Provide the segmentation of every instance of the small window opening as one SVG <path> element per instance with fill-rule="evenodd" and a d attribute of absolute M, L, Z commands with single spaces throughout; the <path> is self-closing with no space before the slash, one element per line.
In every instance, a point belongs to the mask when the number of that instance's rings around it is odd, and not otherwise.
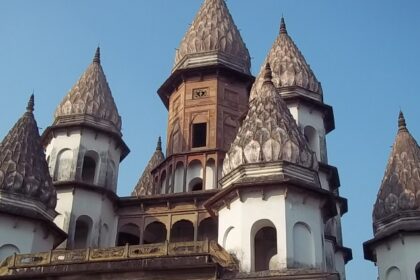
<path fill-rule="evenodd" d="M 84 159 L 83 163 L 82 176 L 82 180 L 87 183 L 93 184 L 94 182 L 95 175 L 96 169 L 96 162 L 93 158 L 89 156 L 85 156 Z"/>
<path fill-rule="evenodd" d="M 195 148 L 204 147 L 208 144 L 206 143 L 207 133 L 207 123 L 196 123 L 198 124 L 193 124 L 192 131 L 192 147 Z"/>
<path fill-rule="evenodd" d="M 193 178 L 195 179 L 191 180 L 190 185 L 189 187 L 191 191 L 202 191 L 203 189 L 203 180 L 200 178 Z"/>

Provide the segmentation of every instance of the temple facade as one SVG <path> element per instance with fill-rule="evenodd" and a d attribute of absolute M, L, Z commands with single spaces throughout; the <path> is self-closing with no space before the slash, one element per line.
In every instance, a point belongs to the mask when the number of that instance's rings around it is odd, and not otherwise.
<path fill-rule="evenodd" d="M 205 0 L 176 51 L 172 71 L 157 91 L 157 96 L 168 110 L 167 137 L 159 138 L 150 158 L 130 196 L 117 196 L 119 165 L 131 152 L 122 138 L 122 122 L 102 65 L 100 49 L 96 50 L 92 61 L 57 107 L 51 124 L 40 136 L 35 119 L 35 98 L 31 96 L 22 116 L 0 144 L 0 279 L 239 279 L 346 279 L 345 266 L 352 258 L 352 251 L 344 245 L 340 219 L 347 211 L 347 200 L 340 195 L 340 182 L 338 169 L 328 163 L 327 135 L 335 129 L 333 108 L 324 102 L 322 86 L 288 31 L 284 18 L 279 18 L 279 32 L 255 78 L 251 72 L 251 56 L 224 0 Z M 419 220 L 420 148 L 408 130 L 402 112 L 399 117 L 397 135 L 373 211 L 373 238 L 364 243 L 365 258 L 376 264 L 380 280 L 420 280 L 420 233 Z"/>

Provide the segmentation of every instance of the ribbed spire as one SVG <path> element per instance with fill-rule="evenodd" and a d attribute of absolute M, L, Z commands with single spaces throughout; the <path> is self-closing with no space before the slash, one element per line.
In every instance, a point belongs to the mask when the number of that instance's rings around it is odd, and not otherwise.
<path fill-rule="evenodd" d="M 260 89 L 264 81 L 263 72 L 266 63 L 270 63 L 272 71 L 272 79 L 273 83 L 277 89 L 292 87 L 299 87 L 322 96 L 322 88 L 311 68 L 298 48 L 288 34 L 284 18 L 281 18 L 280 33 L 276 39 L 262 66 L 260 73 L 257 77 L 250 93 L 250 99 L 252 100 Z"/>
<path fill-rule="evenodd" d="M 205 0 L 195 18 L 189 29 L 182 40 L 176 53 L 173 72 L 179 69 L 184 69 L 215 65 L 221 64 L 231 69 L 250 75 L 250 65 L 251 65 L 249 52 L 232 17 L 224 0 Z"/>
<path fill-rule="evenodd" d="M 279 161 L 285 161 L 315 170 L 318 170 L 318 162 L 316 156 L 311 150 L 304 136 L 298 127 L 286 104 L 278 93 L 270 78 L 271 74 L 270 64 L 268 62 L 259 75 L 265 79 L 255 98 L 250 103 L 247 115 L 238 131 L 237 135 L 225 157 L 223 164 L 223 174 L 225 175 L 232 171 L 241 165 L 249 163 L 259 163 Z"/>
<path fill-rule="evenodd" d="M 80 123 L 80 119 L 114 132 L 120 133 L 121 129 L 121 120 L 113 96 L 102 67 L 100 63 L 100 49 L 98 46 L 93 61 L 75 84 L 67 94 L 57 108 L 55 114 L 55 125 L 61 121 L 67 125 L 73 122 Z M 90 117 L 95 119 L 89 121 Z"/>
<path fill-rule="evenodd" d="M 161 137 L 159 136 L 158 138 L 156 150 L 158 151 L 162 151 L 162 146 Z"/>
<path fill-rule="evenodd" d="M 98 46 L 95 53 L 93 61 L 95 63 L 99 63 L 100 65 L 100 47 Z"/>
<path fill-rule="evenodd" d="M 399 131 L 406 130 L 407 130 L 406 123 L 406 121 L 404 115 L 402 111 L 400 111 L 398 121 L 398 125 Z"/>
<path fill-rule="evenodd" d="M 34 94 L 31 95 L 26 108 L 27 112 L 32 113 L 34 110 Z"/>
<path fill-rule="evenodd" d="M 420 166 L 420 149 L 416 141 L 407 129 L 404 116 L 401 111 L 398 118 L 398 132 L 390 154 L 384 177 L 378 194 L 373 213 L 374 229 L 375 233 L 383 230 L 389 226 L 396 224 L 395 220 L 399 219 L 404 220 L 406 217 L 409 224 L 415 218 L 420 219 L 420 212 L 413 213 L 420 210 L 420 178 L 419 174 Z"/>
<path fill-rule="evenodd" d="M 280 30 L 280 34 L 287 34 L 287 31 L 285 21 L 283 15 L 281 19 Z"/>
<path fill-rule="evenodd" d="M 49 211 L 54 211 L 56 204 L 56 193 L 49 172 L 43 147 L 41 141 L 37 124 L 33 114 L 34 106 L 34 95 L 31 95 L 24 114 L 16 123 L 0 144 L 0 193 L 12 195 L 11 201 L 18 199 L 20 203 L 8 206 L 0 205 L 1 209 L 9 209 L 8 211 L 17 211 L 17 215 L 40 215 L 49 219 L 51 218 L 50 214 L 44 214 Z M 28 204 L 30 201 L 37 205 L 43 205 L 44 209 L 40 210 L 36 207 Z M 3 203 L 7 203 L 7 198 Z"/>

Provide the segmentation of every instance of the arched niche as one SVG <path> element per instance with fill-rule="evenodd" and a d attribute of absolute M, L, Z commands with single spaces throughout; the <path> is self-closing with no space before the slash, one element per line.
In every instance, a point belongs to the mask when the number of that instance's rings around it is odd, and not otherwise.
<path fill-rule="evenodd" d="M 94 184 L 96 183 L 97 171 L 99 164 L 99 156 L 96 152 L 91 150 L 86 152 L 83 159 L 82 170 L 82 180 L 87 183 L 90 184 Z"/>
<path fill-rule="evenodd" d="M 117 246 L 125 246 L 126 244 L 131 245 L 138 245 L 140 242 L 140 229 L 137 225 L 132 223 L 128 223 L 119 228 L 117 238 Z"/>
<path fill-rule="evenodd" d="M 0 246 L 0 262 L 6 258 L 14 254 L 19 254 L 20 252 L 19 248 L 15 245 L 11 244 L 7 244 Z"/>
<path fill-rule="evenodd" d="M 215 160 L 213 159 L 209 159 L 206 163 L 206 176 L 205 180 L 206 180 L 205 184 L 205 188 L 206 190 L 213 189 L 217 188 L 216 169 Z"/>
<path fill-rule="evenodd" d="M 167 172 L 163 171 L 160 177 L 159 188 L 157 191 L 158 194 L 165 194 L 166 192 L 166 173 Z"/>
<path fill-rule="evenodd" d="M 198 160 L 194 160 L 189 163 L 189 164 L 187 168 L 187 181 L 188 191 L 196 191 L 203 190 L 203 168 L 201 162 Z"/>
<path fill-rule="evenodd" d="M 57 154 L 57 158 L 55 168 L 54 175 L 53 177 L 54 181 L 66 181 L 70 180 L 72 166 L 73 158 L 73 152 L 69 149 L 63 149 Z"/>
<path fill-rule="evenodd" d="M 269 220 L 264 219 L 258 221 L 252 226 L 251 233 L 251 256 L 252 270 L 256 272 L 261 271 L 269 270 L 275 267 L 275 257 L 277 254 L 277 233 L 275 225 Z"/>
<path fill-rule="evenodd" d="M 91 234 L 93 223 L 92 219 L 89 216 L 83 215 L 79 217 L 78 217 L 76 221 L 74 233 L 74 248 L 77 249 L 82 249 L 86 248 L 90 246 L 90 242 Z"/>
<path fill-rule="evenodd" d="M 176 165 L 175 171 L 174 186 L 174 193 L 178 193 L 183 192 L 184 178 L 184 165 L 182 162 L 178 162 Z"/>
<path fill-rule="evenodd" d="M 401 280 L 401 272 L 399 268 L 394 266 L 394 267 L 389 268 L 386 273 L 386 280 Z"/>
<path fill-rule="evenodd" d="M 208 240 L 217 240 L 218 236 L 218 225 L 217 221 L 213 218 L 210 217 L 203 220 L 199 223 L 198 229 L 198 233 L 197 237 L 199 241 Z"/>
<path fill-rule="evenodd" d="M 319 160 L 320 151 L 320 148 L 319 137 L 318 133 L 314 127 L 310 126 L 306 126 L 304 129 L 304 135 L 312 151 L 315 152 Z"/>
<path fill-rule="evenodd" d="M 147 244 L 162 243 L 166 241 L 167 235 L 167 230 L 166 226 L 162 222 L 156 221 L 147 225 L 143 233 L 143 244 Z"/>
<path fill-rule="evenodd" d="M 314 243 L 312 234 L 311 229 L 306 223 L 301 222 L 297 222 L 293 228 L 293 237 L 294 267 L 311 267 L 315 266 L 315 252 Z"/>
<path fill-rule="evenodd" d="M 167 177 L 168 175 L 167 183 L 168 181 L 166 188 L 165 193 L 172 193 L 174 192 L 173 185 L 173 172 L 172 174 L 173 169 L 172 165 L 169 165 L 168 169 L 168 173 Z"/>
<path fill-rule="evenodd" d="M 415 270 L 416 280 L 420 280 L 420 262 L 416 264 Z"/>
<path fill-rule="evenodd" d="M 170 242 L 181 242 L 194 241 L 194 226 L 192 222 L 187 220 L 180 220 L 173 224 L 171 228 L 170 238 Z"/>
<path fill-rule="evenodd" d="M 116 177 L 117 179 L 116 172 L 116 163 L 115 165 L 114 161 L 110 160 L 108 163 L 106 178 L 106 188 L 114 191 L 116 188 Z"/>

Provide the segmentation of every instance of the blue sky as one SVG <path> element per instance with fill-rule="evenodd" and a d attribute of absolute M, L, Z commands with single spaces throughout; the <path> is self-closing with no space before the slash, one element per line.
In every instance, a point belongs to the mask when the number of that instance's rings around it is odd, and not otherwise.
<path fill-rule="evenodd" d="M 398 110 L 402 108 L 406 116 L 409 129 L 416 138 L 420 138 L 420 124 L 416 121 L 420 116 L 419 108 L 420 18 L 420 2 L 416 0 L 357 0 L 347 1 L 325 0 L 229 0 L 228 5 L 252 56 L 252 72 L 256 74 L 278 32 L 281 15 L 285 16 L 289 33 L 304 55 L 323 86 L 325 102 L 334 108 L 337 129 L 328 135 L 329 162 L 339 168 L 341 183 L 341 195 L 349 199 L 349 213 L 343 217 L 343 231 L 345 244 L 353 249 L 354 259 L 347 267 L 347 279 L 376 279 L 376 269 L 372 263 L 362 260 L 362 242 L 372 237 L 371 212 L 396 132 Z M 36 97 L 36 117 L 40 128 L 44 129 L 52 123 L 54 109 L 90 63 L 96 47 L 100 44 L 102 52 L 102 64 L 123 120 L 124 139 L 132 151 L 120 166 L 119 195 L 129 195 L 156 145 L 156 138 L 160 135 L 166 138 L 166 110 L 155 92 L 168 76 L 173 63 L 175 50 L 201 4 L 201 0 L 105 1 L 94 0 L 42 1 L 1 0 L 0 5 L 0 94 L 2 105 L 0 112 L 0 134 L 2 138 L 24 111 L 29 94 L 34 90 Z"/>

